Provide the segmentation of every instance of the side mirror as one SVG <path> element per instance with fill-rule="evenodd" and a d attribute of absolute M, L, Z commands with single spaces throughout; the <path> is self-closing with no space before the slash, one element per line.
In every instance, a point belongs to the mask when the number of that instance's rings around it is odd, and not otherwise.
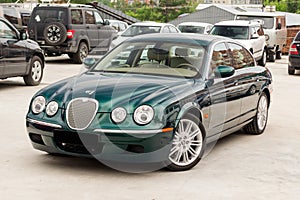
<path fill-rule="evenodd" d="M 25 40 L 29 37 L 27 37 L 27 33 L 26 30 L 20 30 L 20 40 Z"/>
<path fill-rule="evenodd" d="M 278 23 L 276 29 L 279 30 L 282 28 L 281 23 Z"/>
<path fill-rule="evenodd" d="M 83 62 L 85 68 L 89 69 L 96 63 L 96 59 L 94 58 L 85 58 Z"/>
<path fill-rule="evenodd" d="M 221 65 L 221 66 L 216 67 L 214 71 L 216 77 L 224 78 L 232 76 L 235 72 L 235 69 L 233 67 L 229 66 L 225 66 Z"/>
<path fill-rule="evenodd" d="M 257 33 L 253 33 L 255 34 L 252 34 L 251 39 L 255 39 L 259 38 L 259 35 Z"/>
<path fill-rule="evenodd" d="M 110 22 L 107 20 L 105 20 L 104 23 L 104 25 L 110 25 Z"/>

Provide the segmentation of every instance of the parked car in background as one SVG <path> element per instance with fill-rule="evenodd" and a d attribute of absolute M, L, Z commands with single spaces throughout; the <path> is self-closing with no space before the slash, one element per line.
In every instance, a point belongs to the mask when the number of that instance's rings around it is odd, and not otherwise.
<path fill-rule="evenodd" d="M 199 22 L 184 22 L 179 24 L 178 23 L 177 28 L 183 33 L 195 33 L 204 34 L 208 34 L 211 29 L 213 26 L 212 24 Z"/>
<path fill-rule="evenodd" d="M 104 20 L 101 16 L 100 12 L 93 7 L 88 5 L 70 4 L 65 5 L 61 4 L 53 4 L 48 5 L 41 5 L 34 8 L 28 25 L 28 31 L 30 39 L 37 41 L 48 56 L 66 54 L 76 63 L 82 63 L 83 59 L 86 58 L 90 51 L 107 51 L 113 38 L 117 33 L 113 27 L 109 26 L 109 22 Z"/>
<path fill-rule="evenodd" d="M 285 14 L 280 13 L 276 12 L 242 12 L 236 15 L 236 20 L 258 20 L 262 21 L 263 26 L 265 33 L 266 40 L 268 52 L 268 60 L 272 62 L 274 62 L 276 58 L 277 59 L 281 59 L 282 52 L 281 52 L 283 48 L 286 44 L 287 34 L 286 22 L 286 18 Z"/>
<path fill-rule="evenodd" d="M 36 42 L 27 39 L 27 34 L 25 30 L 20 32 L 7 20 L 1 17 L 0 18 L 0 79 L 5 79 L 11 77 L 15 77 L 19 76 L 23 77 L 24 81 L 26 85 L 38 85 L 41 81 L 43 76 L 44 64 L 44 55 L 42 50 Z"/>
<path fill-rule="evenodd" d="M 127 27 L 128 29 L 128 25 L 127 23 L 123 21 L 117 20 L 108 19 L 109 23 L 109 25 L 116 29 L 118 32 L 124 31 Z"/>
<path fill-rule="evenodd" d="M 111 45 L 111 49 L 127 39 L 138 35 L 154 33 L 180 33 L 180 31 L 178 28 L 171 24 L 166 23 L 148 22 L 137 22 L 128 27 L 125 31 L 119 33 L 117 37 L 112 41 Z"/>
<path fill-rule="evenodd" d="M 198 34 L 169 34 L 158 33 L 138 36 L 128 39 L 112 50 L 96 63 L 88 62 L 89 70 L 81 74 L 50 85 L 36 93 L 32 98 L 26 118 L 26 123 L 28 134 L 34 148 L 45 152 L 79 156 L 94 157 L 101 161 L 111 160 L 121 162 L 147 163 L 154 162 L 175 171 L 187 170 L 195 166 L 200 160 L 205 150 L 206 144 L 243 128 L 246 133 L 257 135 L 263 133 L 266 128 L 272 89 L 272 75 L 266 67 L 257 66 L 252 54 L 237 42 L 229 38 L 217 36 Z M 234 51 L 244 56 L 235 57 Z"/>
<path fill-rule="evenodd" d="M 264 35 L 264 31 L 261 24 L 259 22 L 253 21 L 238 20 L 240 21 L 229 20 L 231 21 L 223 21 L 215 24 L 212 29 L 211 28 L 210 34 L 215 35 L 219 35 L 232 38 L 243 44 L 253 55 L 255 59 L 261 66 L 265 66 L 267 58 L 267 50 L 266 39 Z"/>
<path fill-rule="evenodd" d="M 11 5 L 7 5 L 3 4 L 4 5 L 0 5 L 0 16 L 5 18 L 11 23 L 19 30 L 26 29 L 27 27 L 31 12 L 31 10 L 20 7 L 15 6 Z"/>
<path fill-rule="evenodd" d="M 294 38 L 292 44 L 290 46 L 288 58 L 288 74 L 292 75 L 295 74 L 295 70 L 300 70 L 300 31 L 299 31 Z"/>

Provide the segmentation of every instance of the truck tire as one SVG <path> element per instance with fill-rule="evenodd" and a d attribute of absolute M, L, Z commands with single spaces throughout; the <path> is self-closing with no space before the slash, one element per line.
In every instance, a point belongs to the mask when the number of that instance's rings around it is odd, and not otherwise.
<path fill-rule="evenodd" d="M 62 44 L 66 39 L 67 37 L 67 32 L 66 28 L 62 23 L 56 22 L 50 22 L 50 23 L 46 25 L 44 29 L 43 34 L 46 44 L 51 45 L 53 46 Z"/>

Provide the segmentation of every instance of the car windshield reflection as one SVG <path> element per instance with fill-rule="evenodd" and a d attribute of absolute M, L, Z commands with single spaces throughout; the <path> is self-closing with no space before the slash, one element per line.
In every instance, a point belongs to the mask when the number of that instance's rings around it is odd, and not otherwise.
<path fill-rule="evenodd" d="M 196 45 L 168 42 L 152 42 L 126 42 L 117 47 L 99 62 L 92 70 L 93 71 L 120 73 L 150 74 L 154 75 L 183 77 L 190 78 L 194 77 L 201 72 L 205 53 L 205 47 L 201 45 Z"/>

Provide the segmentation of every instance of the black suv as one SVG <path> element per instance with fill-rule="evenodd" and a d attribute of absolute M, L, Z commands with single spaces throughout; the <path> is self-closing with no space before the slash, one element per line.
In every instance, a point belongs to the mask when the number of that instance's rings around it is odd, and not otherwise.
<path fill-rule="evenodd" d="M 19 76 L 23 77 L 24 81 L 26 85 L 38 85 L 41 81 L 43 76 L 44 62 L 44 55 L 42 50 L 36 42 L 31 40 L 27 40 L 27 35 L 25 30 L 19 31 L 7 20 L 1 17 L 0 18 L 0 79 L 5 79 L 11 77 L 15 77 Z"/>
<path fill-rule="evenodd" d="M 34 8 L 29 21 L 28 28 L 29 38 L 37 41 L 48 56 L 59 55 L 67 53 L 72 60 L 76 63 L 81 63 L 91 50 L 100 51 L 107 51 L 113 38 L 117 33 L 113 27 L 109 26 L 109 22 L 103 19 L 98 11 L 93 7 L 88 5 L 72 4 L 66 5 L 47 5 L 43 6 L 41 5 Z"/>

